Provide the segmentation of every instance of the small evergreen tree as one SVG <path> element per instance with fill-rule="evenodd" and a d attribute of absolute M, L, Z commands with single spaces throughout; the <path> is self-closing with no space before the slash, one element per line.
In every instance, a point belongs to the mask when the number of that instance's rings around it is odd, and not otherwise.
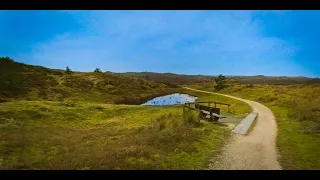
<path fill-rule="evenodd" d="M 101 68 L 97 68 L 93 71 L 96 73 L 101 73 L 103 72 L 99 69 Z"/>
<path fill-rule="evenodd" d="M 71 70 L 67 65 L 66 70 L 66 74 L 70 75 L 71 73 L 72 75 L 72 71 Z"/>
<path fill-rule="evenodd" d="M 11 62 L 15 61 L 11 58 L 7 56 L 8 57 L 0 57 L 0 60 L 4 60 L 13 61 Z"/>
<path fill-rule="evenodd" d="M 224 77 L 221 73 L 216 79 L 215 77 L 216 86 L 215 84 L 214 89 L 219 90 L 220 90 L 226 87 L 226 80 L 225 75 Z"/>

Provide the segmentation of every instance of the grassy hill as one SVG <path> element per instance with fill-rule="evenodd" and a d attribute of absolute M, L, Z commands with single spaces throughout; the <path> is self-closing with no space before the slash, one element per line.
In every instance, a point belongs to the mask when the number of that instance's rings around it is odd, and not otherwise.
<path fill-rule="evenodd" d="M 176 87 L 179 85 L 186 85 L 204 83 L 209 83 L 213 81 L 216 76 L 194 75 L 187 75 L 168 73 L 163 73 L 143 72 L 129 72 L 125 73 L 115 73 L 123 76 L 140 77 L 145 79 L 166 84 L 172 87 Z M 300 84 L 302 83 L 307 84 L 320 83 L 320 78 L 297 77 L 277 76 L 268 76 L 258 75 L 256 76 L 225 76 L 230 79 L 243 84 L 260 84 L 281 85 Z"/>
<path fill-rule="evenodd" d="M 125 73 L 116 73 L 123 76 L 125 76 L 138 77 L 157 82 L 166 84 L 169 86 L 174 87 L 178 87 L 178 85 L 189 84 L 203 82 L 208 82 L 213 81 L 214 77 L 213 76 L 195 75 L 187 75 L 168 73 L 163 73 L 145 72 L 129 72 Z"/>
<path fill-rule="evenodd" d="M 134 77 L 121 76 L 109 73 L 84 73 L 76 72 L 68 76 L 64 70 L 51 69 L 39 66 L 28 65 L 16 62 L 9 58 L 0 58 L 0 101 L 23 100 L 45 100 L 54 101 L 73 100 L 89 102 L 112 103 L 134 104 L 138 104 L 142 103 L 148 99 L 156 96 L 178 91 L 175 89 L 164 84 L 146 80 L 142 78 Z"/>
<path fill-rule="evenodd" d="M 277 76 L 268 76 L 258 75 L 256 76 L 230 76 L 229 78 L 243 84 L 261 84 L 280 85 L 300 84 L 308 84 L 320 82 L 320 79 L 318 78 L 298 77 Z"/>

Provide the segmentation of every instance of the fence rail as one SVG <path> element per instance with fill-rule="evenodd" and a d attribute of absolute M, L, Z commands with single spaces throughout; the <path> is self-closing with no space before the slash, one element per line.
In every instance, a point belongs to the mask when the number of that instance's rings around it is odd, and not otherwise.
<path fill-rule="evenodd" d="M 209 113 L 210 117 L 210 119 L 215 119 L 217 121 L 220 117 L 221 119 L 220 112 L 220 108 L 216 108 L 216 104 L 224 105 L 228 106 L 228 112 L 230 112 L 230 111 L 229 107 L 232 105 L 228 104 L 219 102 L 212 101 L 208 101 L 206 102 L 188 102 L 183 105 L 183 114 L 185 114 L 185 108 L 197 111 L 199 113 L 198 118 L 199 123 L 200 121 L 201 116 L 202 118 L 203 113 Z M 202 103 L 208 103 L 208 106 L 201 105 L 199 104 L 204 104 Z M 211 108 L 210 104 L 213 103 L 214 103 L 214 108 Z M 192 104 L 194 104 L 194 107 L 191 107 Z"/>
<path fill-rule="evenodd" d="M 191 102 L 185 103 L 185 105 L 189 105 L 190 106 L 192 104 L 194 104 L 207 103 L 209 107 L 211 103 L 214 103 L 214 108 L 215 106 L 215 109 L 217 104 L 229 106 L 228 107 L 228 112 L 230 112 L 230 108 L 229 107 L 232 105 L 228 104 L 219 102 L 211 101 L 207 101 L 205 102 Z"/>

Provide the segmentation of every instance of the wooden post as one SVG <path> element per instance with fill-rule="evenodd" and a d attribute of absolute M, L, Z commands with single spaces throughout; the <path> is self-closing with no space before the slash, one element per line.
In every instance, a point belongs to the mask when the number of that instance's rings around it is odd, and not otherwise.
<path fill-rule="evenodd" d="M 228 107 L 228 112 L 230 112 L 229 109 L 229 104 Z"/>
<path fill-rule="evenodd" d="M 200 124 L 201 115 L 201 111 L 198 111 L 198 121 Z"/>
<path fill-rule="evenodd" d="M 216 109 L 216 102 L 214 102 L 214 106 Z"/>
<path fill-rule="evenodd" d="M 185 116 L 185 108 L 186 108 L 184 104 L 183 109 L 183 116 Z"/>
<path fill-rule="evenodd" d="M 210 107 L 210 102 L 208 102 L 208 106 Z"/>
<path fill-rule="evenodd" d="M 183 107 L 183 122 L 187 121 L 186 120 L 186 115 L 185 113 L 186 109 L 185 111 L 186 107 L 186 103 Z"/>

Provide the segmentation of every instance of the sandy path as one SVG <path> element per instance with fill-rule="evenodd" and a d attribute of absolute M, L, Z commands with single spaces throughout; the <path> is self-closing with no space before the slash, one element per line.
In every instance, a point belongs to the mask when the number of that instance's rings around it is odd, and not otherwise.
<path fill-rule="evenodd" d="M 281 168 L 277 160 L 277 156 L 276 143 L 277 127 L 276 123 L 275 118 L 271 110 L 267 107 L 259 103 L 252 101 L 228 95 L 193 89 L 191 88 L 186 88 L 186 89 L 212 94 L 216 94 L 225 96 L 245 102 L 250 105 L 253 110 L 253 112 L 258 113 L 257 121 L 253 130 L 250 134 L 246 136 L 235 134 L 233 134 L 231 139 L 224 147 L 220 156 L 213 159 L 209 169 L 239 170 L 280 170 Z"/>

